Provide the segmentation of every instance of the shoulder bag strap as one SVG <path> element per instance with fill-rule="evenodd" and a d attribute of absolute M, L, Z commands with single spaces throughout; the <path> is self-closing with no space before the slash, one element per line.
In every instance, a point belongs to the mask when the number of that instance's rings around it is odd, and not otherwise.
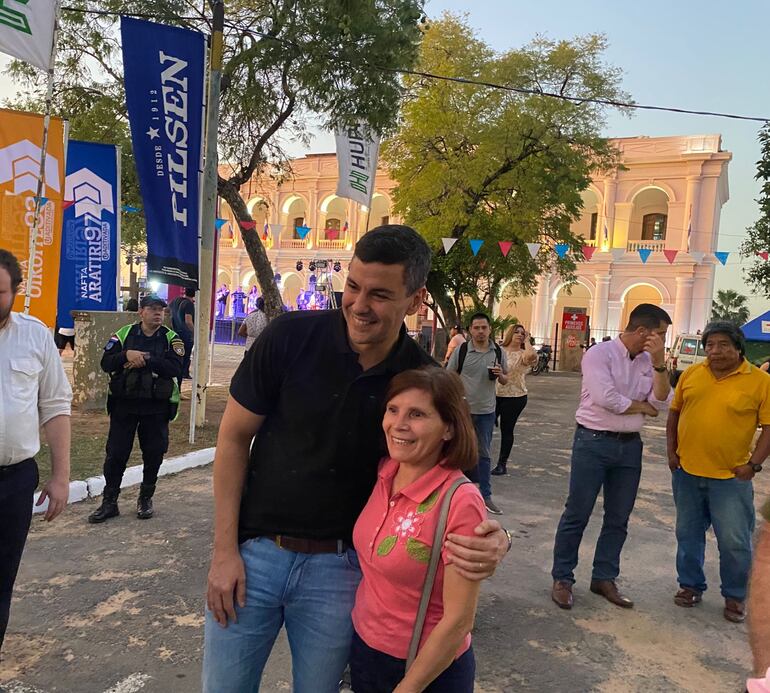
<path fill-rule="evenodd" d="M 440 509 L 440 513 L 432 544 L 428 568 L 418 609 L 406 663 L 407 670 L 415 660 L 422 635 L 425 619 L 433 588 L 441 553 L 443 538 L 446 527 L 451 500 L 458 487 L 466 483 L 470 483 L 468 479 L 463 476 L 453 482 L 445 495 Z"/>

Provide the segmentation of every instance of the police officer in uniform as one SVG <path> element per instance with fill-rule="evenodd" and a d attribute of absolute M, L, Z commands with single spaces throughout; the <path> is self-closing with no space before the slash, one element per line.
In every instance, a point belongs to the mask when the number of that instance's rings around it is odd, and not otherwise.
<path fill-rule="evenodd" d="M 137 503 L 137 518 L 148 519 L 153 515 L 152 497 L 154 493 L 159 469 L 168 447 L 169 433 L 167 424 L 177 416 L 179 391 L 176 379 L 181 375 L 184 355 L 184 344 L 177 334 L 163 325 L 165 301 L 156 295 L 147 295 L 140 301 L 139 322 L 125 326 L 112 336 L 105 347 L 100 367 L 111 376 L 107 407 L 110 418 L 110 426 L 107 440 L 104 473 L 106 484 L 101 506 L 88 517 L 89 523 L 100 523 L 119 514 L 118 499 L 121 481 L 130 455 L 137 430 L 143 459 L 143 478 Z"/>

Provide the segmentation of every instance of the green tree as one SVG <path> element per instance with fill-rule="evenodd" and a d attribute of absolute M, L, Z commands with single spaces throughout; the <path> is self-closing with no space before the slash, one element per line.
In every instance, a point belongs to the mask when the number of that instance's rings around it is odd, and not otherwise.
<path fill-rule="evenodd" d="M 582 205 L 581 192 L 589 186 L 591 173 L 617 165 L 617 153 L 600 134 L 608 107 L 542 96 L 543 91 L 565 96 L 623 101 L 629 98 L 620 88 L 620 71 L 604 64 L 605 38 L 593 35 L 562 42 L 538 38 L 524 48 L 497 53 L 475 36 L 465 20 L 446 13 L 430 25 L 420 47 L 419 71 L 534 90 L 534 95 L 410 75 L 405 80 L 406 94 L 399 131 L 382 149 L 391 174 L 399 184 L 395 194 L 395 210 L 419 230 L 436 251 L 428 286 L 433 304 L 448 325 L 469 309 L 490 309 L 506 283 L 519 294 L 532 293 L 538 273 L 554 270 L 570 278 L 576 265 L 569 255 L 560 261 L 544 249 L 533 261 L 525 244 L 538 241 L 547 247 L 566 242 L 577 252 L 583 243 L 570 233 L 570 224 L 579 217 Z M 441 237 L 460 238 L 448 254 L 442 250 Z M 467 239 L 481 239 L 485 243 L 476 257 L 472 253 Z M 507 257 L 502 256 L 497 241 L 515 241 Z"/>
<path fill-rule="evenodd" d="M 363 121 L 380 134 L 395 123 L 402 87 L 396 71 L 414 64 L 421 35 L 419 25 L 424 0 L 232 0 L 227 6 L 223 76 L 220 106 L 219 153 L 226 166 L 221 166 L 217 189 L 240 223 L 253 221 L 238 191 L 254 176 L 291 176 L 285 146 L 290 141 L 307 141 L 309 122 L 330 128 Z M 57 69 L 56 111 L 69 119 L 102 103 L 106 120 L 111 113 L 124 129 L 127 122 L 116 14 L 150 10 L 159 22 L 195 28 L 208 33 L 210 18 L 193 3 L 180 0 L 158 0 L 145 7 L 128 0 L 73 0 L 64 12 Z M 242 229 L 242 237 L 266 301 L 266 311 L 272 315 L 280 310 L 281 301 L 267 254 L 256 229 Z M 29 88 L 27 99 L 39 103 L 43 85 L 39 73 L 16 61 L 9 72 Z M 112 14 L 93 15 L 94 10 Z"/>
<path fill-rule="evenodd" d="M 740 253 L 742 257 L 752 258 L 753 262 L 750 267 L 743 272 L 748 283 L 757 291 L 770 299 L 770 262 L 758 256 L 758 253 L 770 252 L 770 123 L 766 123 L 759 131 L 758 138 L 761 148 L 761 157 L 757 164 L 755 179 L 761 182 L 760 196 L 757 200 L 759 207 L 759 217 L 753 225 L 747 228 L 747 234 L 740 247 Z"/>
<path fill-rule="evenodd" d="M 750 311 L 746 304 L 748 298 L 734 290 L 728 289 L 724 290 L 718 290 L 716 300 L 713 302 L 711 320 L 726 320 L 731 321 L 740 326 L 746 323 L 750 316 Z"/>

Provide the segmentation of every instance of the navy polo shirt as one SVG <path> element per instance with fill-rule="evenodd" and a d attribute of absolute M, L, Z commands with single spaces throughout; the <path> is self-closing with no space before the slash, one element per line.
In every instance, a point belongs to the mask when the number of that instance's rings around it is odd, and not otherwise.
<path fill-rule="evenodd" d="M 247 410 L 266 417 L 252 448 L 240 514 L 239 541 L 271 533 L 310 539 L 351 539 L 353 526 L 375 485 L 378 461 L 386 451 L 381 424 L 386 390 L 391 378 L 401 371 L 437 363 L 402 329 L 390 354 L 378 365 L 364 372 L 347 340 L 345 320 L 341 310 L 286 313 L 272 320 L 246 355 L 231 381 L 231 396 Z"/>

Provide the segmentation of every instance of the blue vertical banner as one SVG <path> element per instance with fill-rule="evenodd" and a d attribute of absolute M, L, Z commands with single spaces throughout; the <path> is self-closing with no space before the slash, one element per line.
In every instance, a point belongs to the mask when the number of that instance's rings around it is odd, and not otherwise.
<path fill-rule="evenodd" d="M 114 145 L 69 140 L 67 152 L 63 205 L 63 231 L 60 258 L 59 286 L 57 310 L 59 327 L 70 328 L 74 326 L 70 310 L 96 310 L 113 311 L 117 309 L 117 284 L 119 273 L 119 206 L 120 193 L 119 172 L 119 149 Z"/>
<path fill-rule="evenodd" d="M 121 33 L 126 97 L 133 147 L 146 221 L 148 277 L 164 283 L 194 288 L 198 286 L 198 245 L 202 172 L 206 38 L 199 32 L 121 16 Z"/>

